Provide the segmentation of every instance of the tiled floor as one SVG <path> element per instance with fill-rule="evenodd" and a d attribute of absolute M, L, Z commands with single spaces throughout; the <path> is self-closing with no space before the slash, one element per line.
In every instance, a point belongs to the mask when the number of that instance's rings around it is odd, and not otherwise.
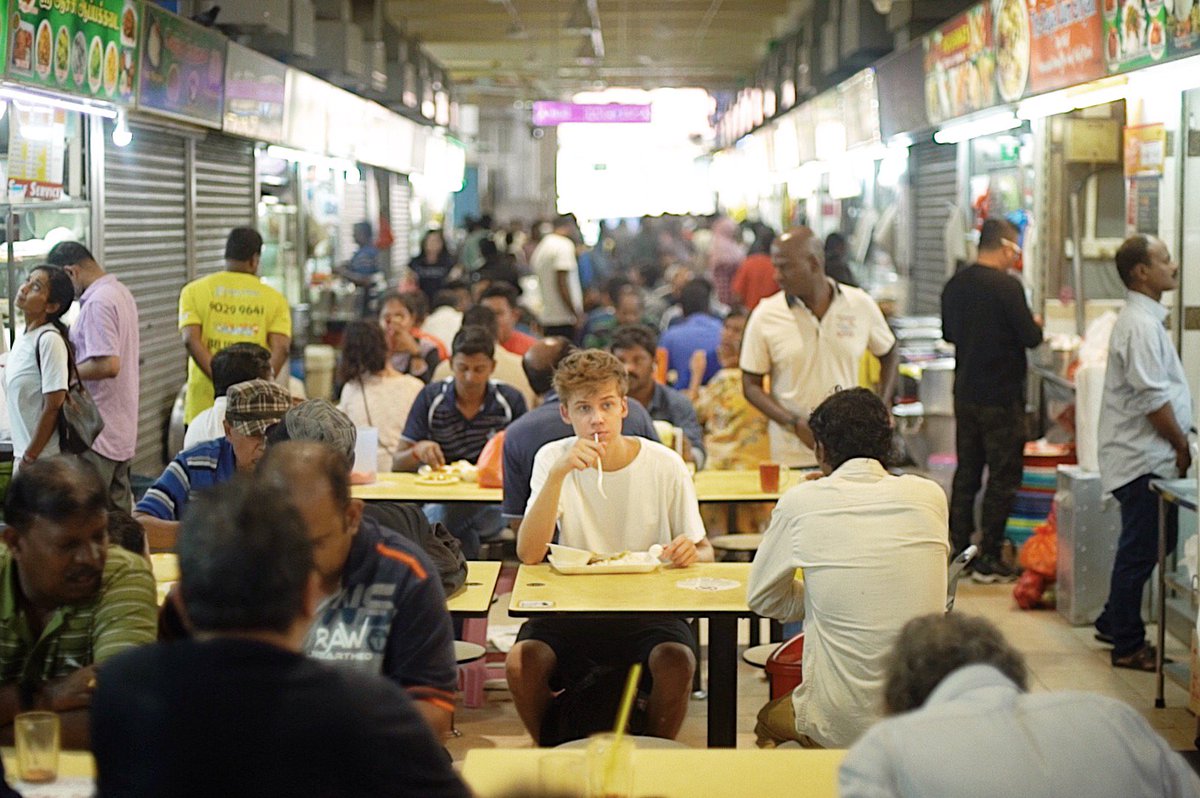
<path fill-rule="evenodd" d="M 1153 709 L 1155 683 L 1153 674 L 1114 669 L 1109 665 L 1108 648 L 1093 640 L 1091 627 L 1072 628 L 1054 611 L 1027 612 L 1017 609 L 1011 597 L 1011 585 L 977 585 L 966 580 L 960 583 L 955 611 L 980 615 L 993 620 L 1026 657 L 1031 676 L 1031 690 L 1084 689 L 1123 700 L 1138 709 L 1175 750 L 1195 749 L 1196 719 L 1186 708 L 1187 694 L 1168 680 L 1165 709 Z M 492 689 L 487 692 L 487 705 L 479 709 L 459 708 L 456 721 L 462 736 L 448 743 L 455 760 L 461 760 L 469 749 L 481 747 L 513 748 L 530 746 L 506 689 Z M 738 747 L 753 747 L 754 715 L 767 698 L 767 686 L 759 671 L 743 663 L 739 664 L 739 698 Z M 693 700 L 679 740 L 692 747 L 704 747 L 706 737 L 706 702 Z M 494 605 L 491 626 L 515 623 L 503 613 L 509 597 L 504 596 Z M 1172 647 L 1168 638 L 1167 654 L 1178 661 L 1187 661 L 1188 651 L 1180 646 Z"/>

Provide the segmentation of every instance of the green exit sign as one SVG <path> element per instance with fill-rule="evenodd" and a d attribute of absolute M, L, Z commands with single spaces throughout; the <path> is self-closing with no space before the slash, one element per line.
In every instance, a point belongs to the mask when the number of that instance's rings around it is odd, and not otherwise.
<path fill-rule="evenodd" d="M 607 164 L 597 163 L 599 164 L 594 164 L 593 169 L 596 171 L 607 171 Z"/>

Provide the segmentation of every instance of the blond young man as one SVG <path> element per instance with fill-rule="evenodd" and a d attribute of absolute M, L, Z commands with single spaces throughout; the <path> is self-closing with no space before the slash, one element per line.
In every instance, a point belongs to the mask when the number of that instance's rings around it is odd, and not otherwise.
<path fill-rule="evenodd" d="M 713 559 L 713 550 L 705 536 L 692 481 L 679 455 L 661 444 L 621 434 L 622 419 L 628 414 L 626 370 L 615 356 L 596 350 L 586 350 L 566 357 L 554 375 L 563 421 L 571 425 L 576 436 L 546 444 L 535 457 L 531 483 L 531 497 L 518 533 L 517 553 L 525 564 L 540 563 L 557 529 L 559 543 L 599 552 L 646 551 L 653 543 L 664 546 L 663 556 L 678 568 Z M 685 716 L 695 662 L 696 641 L 682 619 L 536 618 L 524 624 L 507 661 L 508 680 L 521 719 L 535 739 L 543 739 L 542 726 L 555 691 L 569 686 L 599 664 L 625 668 L 637 661 L 646 664 L 651 686 L 646 706 L 646 734 L 674 738 Z"/>

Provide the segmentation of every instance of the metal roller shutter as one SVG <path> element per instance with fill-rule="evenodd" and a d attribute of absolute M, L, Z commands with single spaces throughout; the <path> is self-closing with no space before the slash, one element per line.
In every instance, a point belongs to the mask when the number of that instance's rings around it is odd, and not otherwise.
<path fill-rule="evenodd" d="M 129 287 L 137 303 L 140 321 L 140 395 L 137 450 L 132 466 L 135 473 L 155 475 L 163 468 L 163 432 L 176 394 L 186 378 L 185 352 L 177 330 L 178 297 L 187 279 L 186 139 L 177 134 L 131 124 L 133 143 L 122 149 L 111 144 L 111 122 L 105 134 L 103 266 Z"/>
<path fill-rule="evenodd" d="M 367 195 L 368 182 L 364 179 L 356 183 L 345 183 L 344 188 L 338 235 L 338 247 L 334 257 L 334 265 L 341 265 L 348 261 L 357 249 L 353 239 L 353 226 L 360 221 L 369 221 Z"/>
<path fill-rule="evenodd" d="M 411 184 L 406 176 L 392 173 L 390 187 L 390 221 L 394 243 L 392 249 L 393 274 L 399 274 L 399 267 L 404 267 L 415 253 L 415 244 L 412 239 L 411 220 L 411 207 L 412 189 Z"/>
<path fill-rule="evenodd" d="M 254 156 L 253 143 L 215 134 L 210 134 L 195 144 L 195 197 L 194 228 L 195 277 L 220 271 L 224 266 L 224 246 L 230 230 L 235 227 L 254 225 L 256 214 Z"/>
<path fill-rule="evenodd" d="M 915 246 L 911 277 L 911 312 L 915 315 L 939 315 L 941 290 L 947 279 L 945 260 L 944 228 L 957 201 L 957 173 L 956 146 L 942 145 L 930 141 L 912 146 L 915 231 Z"/>

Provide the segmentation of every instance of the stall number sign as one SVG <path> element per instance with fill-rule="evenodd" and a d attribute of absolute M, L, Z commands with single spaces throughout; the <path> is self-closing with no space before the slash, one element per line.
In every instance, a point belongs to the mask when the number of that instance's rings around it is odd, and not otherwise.
<path fill-rule="evenodd" d="M 38 108 L 19 108 L 14 106 L 10 119 L 10 129 L 8 153 L 7 197 L 9 202 L 17 203 L 29 200 L 56 200 L 62 198 L 65 145 L 65 111 L 60 109 Z"/>

